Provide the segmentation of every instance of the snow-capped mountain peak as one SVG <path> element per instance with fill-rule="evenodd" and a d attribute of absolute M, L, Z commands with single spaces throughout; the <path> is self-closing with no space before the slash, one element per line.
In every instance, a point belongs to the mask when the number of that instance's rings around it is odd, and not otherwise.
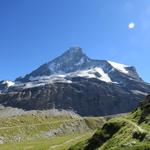
<path fill-rule="evenodd" d="M 118 80 L 118 76 L 122 76 L 121 74 L 123 74 L 126 76 L 128 76 L 137 80 L 141 80 L 136 72 L 135 68 L 131 67 L 121 64 L 110 61 L 102 60 L 95 60 L 90 58 L 83 52 L 82 48 L 78 47 L 71 47 L 65 52 L 61 55 L 53 60 L 48 62 L 41 66 L 40 67 L 29 74 L 28 74 L 23 78 L 15 79 L 18 81 L 25 82 L 30 81 L 30 77 L 48 76 L 55 75 L 63 75 L 76 72 L 81 73 L 87 73 L 88 71 L 88 77 L 89 75 L 89 71 L 90 69 L 93 70 L 96 68 L 98 69 L 97 72 L 101 72 L 100 74 L 102 75 L 101 80 L 103 79 L 104 81 L 111 82 L 119 82 Z M 91 74 L 90 72 L 90 76 L 96 76 Z M 122 79 L 119 77 L 120 81 Z"/>
<path fill-rule="evenodd" d="M 71 47 L 62 55 L 66 55 L 64 54 L 68 53 L 72 55 L 75 54 L 79 54 L 83 55 L 83 53 L 82 48 L 78 47 Z"/>
<path fill-rule="evenodd" d="M 89 61 L 89 58 L 83 53 L 81 48 L 77 47 L 71 47 L 70 49 L 60 56 L 55 59 L 51 61 L 47 64 L 49 69 L 51 72 L 51 74 L 62 74 L 72 72 L 77 70 L 81 68 L 80 67 Z"/>
<path fill-rule="evenodd" d="M 24 77 L 17 79 L 15 83 L 8 81 L 3 82 L 2 80 L 0 83 L 0 100 L 1 104 L 8 106 L 19 107 L 25 109 L 51 109 L 54 105 L 58 109 L 72 109 L 82 115 L 98 115 L 102 114 L 104 115 L 109 114 L 126 112 L 136 107 L 140 99 L 146 94 L 150 91 L 150 85 L 142 80 L 138 75 L 135 68 L 114 62 L 105 60 L 95 60 L 90 58 L 84 54 L 81 48 L 77 47 L 72 47 L 60 56 L 49 62 L 44 64 L 37 69 L 32 72 Z"/>

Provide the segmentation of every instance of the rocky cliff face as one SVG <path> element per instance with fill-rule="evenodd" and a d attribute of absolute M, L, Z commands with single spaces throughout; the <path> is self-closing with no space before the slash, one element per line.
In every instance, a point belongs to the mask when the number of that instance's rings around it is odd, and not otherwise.
<path fill-rule="evenodd" d="M 17 78 L 15 82 L 9 86 L 1 88 L 0 100 L 0 104 L 27 109 L 27 110 L 38 109 L 50 109 L 55 107 L 57 109 L 70 109 L 80 114 L 85 116 L 94 115 L 104 115 L 127 112 L 131 110 L 137 106 L 139 102 L 146 94 L 150 92 L 150 85 L 142 80 L 138 75 L 135 68 L 109 61 L 103 60 L 93 60 L 88 57 L 83 53 L 81 48 L 75 47 L 76 48 L 71 48 L 66 52 L 57 58 L 43 65 L 34 71 L 22 78 Z"/>

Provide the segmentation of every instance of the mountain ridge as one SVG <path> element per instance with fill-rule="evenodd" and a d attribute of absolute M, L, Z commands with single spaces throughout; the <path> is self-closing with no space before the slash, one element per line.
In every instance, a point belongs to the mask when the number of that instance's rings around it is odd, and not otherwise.
<path fill-rule="evenodd" d="M 81 115 L 86 116 L 95 115 L 93 116 L 104 115 L 109 115 L 119 113 L 124 113 L 130 111 L 136 107 L 139 103 L 142 98 L 150 91 L 150 85 L 142 80 L 139 76 L 134 67 L 130 67 L 125 65 L 116 63 L 111 61 L 101 60 L 94 60 L 90 58 L 83 53 L 82 49 L 78 47 L 79 48 L 71 48 L 61 55 L 53 60 L 50 61 L 22 78 L 20 78 L 10 84 L 6 81 L 0 82 L 0 104 L 5 106 L 9 106 L 21 108 L 28 110 L 47 109 L 52 109 L 54 108 L 59 109 L 72 110 Z"/>
<path fill-rule="evenodd" d="M 120 70 L 115 68 L 114 66 L 118 64 L 120 68 L 120 65 L 124 71 L 124 72 L 122 70 L 122 73 L 130 73 L 131 74 L 127 74 L 135 78 L 140 79 L 141 79 L 138 75 L 136 71 L 135 67 L 130 67 L 122 64 L 116 63 L 110 61 L 104 60 L 97 60 L 89 58 L 83 51 L 82 48 L 78 47 L 71 47 L 65 52 L 61 55 L 50 61 L 49 62 L 42 65 L 38 68 L 30 73 L 26 75 L 22 78 L 17 78 L 16 81 L 19 81 L 24 82 L 29 81 L 29 79 L 32 75 L 32 77 L 43 76 L 43 75 L 47 76 L 57 74 L 62 74 L 69 73 L 81 70 L 85 70 L 96 67 L 100 67 L 105 71 L 103 72 L 107 72 L 112 69 Z"/>

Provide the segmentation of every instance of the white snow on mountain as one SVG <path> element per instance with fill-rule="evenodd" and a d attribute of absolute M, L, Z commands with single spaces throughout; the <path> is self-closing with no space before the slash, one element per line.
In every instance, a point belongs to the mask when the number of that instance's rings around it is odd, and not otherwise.
<path fill-rule="evenodd" d="M 123 64 L 120 64 L 115 62 L 109 61 L 107 61 L 110 65 L 119 71 L 123 73 L 128 74 L 130 72 L 125 68 L 127 67 L 129 67 Z"/>
<path fill-rule="evenodd" d="M 149 94 L 141 91 L 135 90 L 131 90 L 132 93 L 139 95 L 145 95 L 145 96 Z"/>
<path fill-rule="evenodd" d="M 54 82 L 68 83 L 72 83 L 72 81 L 70 80 L 65 79 L 65 75 L 53 75 L 49 76 L 44 76 L 30 77 L 30 82 L 22 83 L 17 83 L 13 86 L 18 87 L 25 89 L 37 87 L 41 86 L 45 86 L 47 84 L 56 83 Z"/>
<path fill-rule="evenodd" d="M 15 87 L 19 88 L 19 87 L 24 89 L 29 88 L 37 87 L 47 85 L 45 84 L 57 83 L 55 82 L 68 83 L 72 83 L 72 81 L 70 79 L 74 77 L 94 78 L 95 78 L 105 82 L 110 83 L 118 84 L 117 82 L 113 82 L 109 75 L 109 72 L 105 72 L 101 67 L 95 67 L 88 69 L 84 70 L 80 70 L 73 72 L 69 73 L 65 73 L 62 71 L 58 71 L 54 70 L 58 67 L 59 67 L 59 64 L 52 63 L 49 67 L 54 73 L 53 75 L 45 76 L 38 76 L 34 77 L 32 76 L 28 79 L 31 81 L 24 83 L 15 83 L 11 81 L 4 81 L 3 84 L 7 84 L 8 87 L 14 86 Z M 116 69 L 121 72 L 127 74 L 128 74 L 129 71 L 125 68 L 129 66 L 127 66 L 123 64 L 115 63 L 117 62 L 107 61 L 112 67 L 111 71 L 115 71 L 113 70 Z M 85 61 L 84 57 L 83 59 L 82 57 L 79 62 L 76 63 L 76 65 L 80 65 L 84 63 Z"/>
<path fill-rule="evenodd" d="M 67 79 L 65 79 L 66 75 L 53 75 L 49 76 L 42 76 L 34 77 L 30 77 L 30 81 L 25 83 L 19 82 L 15 82 L 15 83 L 11 81 L 3 81 L 2 85 L 3 84 L 7 84 L 7 87 L 12 87 L 25 89 L 37 87 L 42 86 L 46 86 L 44 85 L 57 82 L 66 83 L 72 83 L 72 81 Z"/>
<path fill-rule="evenodd" d="M 52 75 L 48 76 L 41 76 L 33 77 L 31 76 L 29 80 L 32 81 L 44 81 L 51 80 L 52 81 L 53 80 L 64 79 L 65 75 Z"/>
<path fill-rule="evenodd" d="M 45 84 L 46 83 L 33 82 L 28 82 L 24 84 L 18 84 L 14 85 L 17 87 L 17 86 L 24 89 L 32 88 L 37 87 L 44 86 Z"/>
<path fill-rule="evenodd" d="M 115 83 L 116 85 L 116 82 L 112 82 L 112 81 L 108 74 L 104 72 L 102 68 L 98 67 L 94 67 L 96 68 L 86 69 L 88 70 L 82 70 L 70 73 L 62 74 L 46 76 L 42 76 L 32 77 L 32 76 L 29 78 L 30 82 L 22 83 L 17 83 L 13 86 L 18 87 L 19 87 L 24 89 L 36 87 L 43 86 L 47 84 L 56 83 L 54 82 L 68 83 L 72 83 L 72 80 L 71 82 L 70 78 L 77 77 L 94 78 L 95 78 L 108 83 Z"/>
<path fill-rule="evenodd" d="M 35 87 L 44 86 L 47 84 L 56 83 L 54 82 L 68 83 L 72 83 L 72 82 L 69 78 L 69 77 L 73 78 L 74 77 L 79 77 L 92 78 L 96 78 L 102 81 L 109 83 L 114 83 L 116 82 L 112 82 L 108 74 L 104 72 L 102 68 L 98 67 L 96 67 L 91 69 L 78 71 L 66 74 L 58 75 L 42 76 L 34 77 L 30 77 L 30 82 L 22 83 L 17 83 L 14 85 L 12 86 L 22 88 L 24 89 L 31 88 Z"/>
<path fill-rule="evenodd" d="M 98 67 L 96 67 L 91 69 L 80 71 L 79 71 L 69 74 L 72 76 L 76 76 L 90 78 L 96 78 L 102 81 L 107 82 L 112 82 L 110 78 L 107 73 L 104 72 L 102 68 Z"/>
<path fill-rule="evenodd" d="M 4 80 L 2 84 L 7 84 L 7 87 L 13 86 L 15 83 L 11 81 L 7 80 L 5 80 L 5 82 Z"/>

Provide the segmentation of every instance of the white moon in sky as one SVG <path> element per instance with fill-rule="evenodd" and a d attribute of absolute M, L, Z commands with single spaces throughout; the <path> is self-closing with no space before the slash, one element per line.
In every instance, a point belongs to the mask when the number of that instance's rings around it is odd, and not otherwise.
<path fill-rule="evenodd" d="M 135 24 L 132 22 L 128 24 L 128 28 L 130 29 L 134 29 L 135 28 Z"/>

